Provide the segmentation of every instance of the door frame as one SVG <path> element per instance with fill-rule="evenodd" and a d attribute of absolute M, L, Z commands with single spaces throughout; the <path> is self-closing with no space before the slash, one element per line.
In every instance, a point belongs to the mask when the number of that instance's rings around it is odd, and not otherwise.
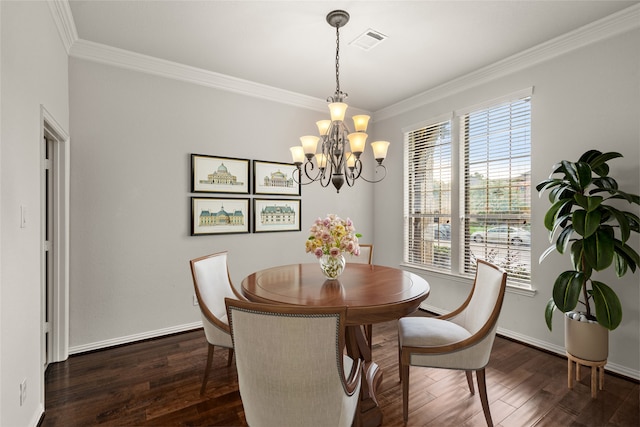
<path fill-rule="evenodd" d="M 55 237 L 52 248 L 53 254 L 53 291 L 51 296 L 53 305 L 51 332 L 52 346 L 48 361 L 43 361 L 42 367 L 48 362 L 56 362 L 66 360 L 69 354 L 69 227 L 70 165 L 70 139 L 68 134 L 47 109 L 41 104 L 41 125 L 40 129 L 41 153 L 41 215 L 41 240 L 42 245 L 40 257 L 41 289 L 46 286 L 45 231 L 45 215 L 46 203 L 45 172 L 44 157 L 46 148 L 45 136 L 52 136 L 55 140 L 53 147 L 53 190 L 55 195 L 53 202 L 53 232 Z M 44 318 L 46 306 L 44 291 L 41 298 L 41 354 L 45 355 L 45 343 Z"/>

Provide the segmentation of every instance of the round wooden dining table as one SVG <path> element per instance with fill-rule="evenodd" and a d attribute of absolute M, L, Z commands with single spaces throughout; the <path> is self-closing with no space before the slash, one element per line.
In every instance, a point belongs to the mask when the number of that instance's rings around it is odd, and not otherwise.
<path fill-rule="evenodd" d="M 366 325 L 398 319 L 417 310 L 421 302 L 429 296 L 430 288 L 426 280 L 415 274 L 399 269 L 383 266 L 367 264 L 348 264 L 338 279 L 332 280 L 326 279 L 317 263 L 278 266 L 258 271 L 246 277 L 241 284 L 242 291 L 246 298 L 253 302 L 315 306 L 347 306 L 346 348 L 350 357 L 363 359 L 364 371 L 359 408 L 356 414 L 354 425 L 368 427 L 382 424 L 382 414 L 376 398 L 376 390 L 382 380 L 382 372 L 372 358 L 370 337 L 366 332 Z"/>

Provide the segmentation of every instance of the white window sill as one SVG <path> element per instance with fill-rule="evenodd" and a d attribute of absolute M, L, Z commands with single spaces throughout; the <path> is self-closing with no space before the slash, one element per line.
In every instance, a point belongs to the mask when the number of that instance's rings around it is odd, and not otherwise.
<path fill-rule="evenodd" d="M 400 267 L 417 274 L 422 275 L 426 273 L 430 276 L 438 277 L 471 286 L 473 282 L 473 278 L 471 277 L 452 273 L 448 273 L 440 271 L 401 262 Z M 533 297 L 537 294 L 537 290 L 532 288 L 527 288 L 510 285 L 507 281 L 507 287 L 506 292 L 509 293 L 521 295 L 529 297 Z"/>

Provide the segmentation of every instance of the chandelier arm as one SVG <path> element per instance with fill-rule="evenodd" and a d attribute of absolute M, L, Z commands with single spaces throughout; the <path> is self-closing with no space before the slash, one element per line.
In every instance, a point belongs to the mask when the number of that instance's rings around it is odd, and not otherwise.
<path fill-rule="evenodd" d="M 308 161 L 304 163 L 304 172 L 306 177 L 312 182 L 314 182 L 318 180 L 322 174 L 322 169 L 318 168 L 318 171 L 313 178 L 309 171 L 313 171 L 315 168 L 314 162 Z"/>
<path fill-rule="evenodd" d="M 378 168 L 382 168 L 382 169 L 384 172 L 383 176 L 378 179 L 369 180 L 363 176 L 359 176 L 359 178 L 369 183 L 377 183 L 381 181 L 386 177 L 387 173 L 386 167 L 382 164 L 378 164 L 377 166 L 376 164 L 376 175 L 378 172 Z"/>
<path fill-rule="evenodd" d="M 348 167 L 345 165 L 344 171 L 345 177 L 345 181 L 349 187 L 352 187 L 360 176 L 361 170 L 361 163 L 359 159 L 355 161 L 354 167 Z"/>
<path fill-rule="evenodd" d="M 327 187 L 332 181 L 333 170 L 333 166 L 330 161 L 329 163 L 328 161 L 328 167 L 326 168 L 325 169 L 321 175 L 318 180 L 319 181 L 321 186 L 323 187 Z"/>
<path fill-rule="evenodd" d="M 319 169 L 314 178 L 308 171 L 312 171 L 316 168 L 312 161 L 308 161 L 304 163 L 304 167 L 299 164 L 292 174 L 292 178 L 296 184 L 304 185 L 308 185 L 315 182 L 320 180 L 322 176 L 322 170 Z M 308 182 L 303 182 L 303 171 L 305 177 L 306 175 Z M 296 169 L 297 171 L 297 178 L 296 175 Z"/>

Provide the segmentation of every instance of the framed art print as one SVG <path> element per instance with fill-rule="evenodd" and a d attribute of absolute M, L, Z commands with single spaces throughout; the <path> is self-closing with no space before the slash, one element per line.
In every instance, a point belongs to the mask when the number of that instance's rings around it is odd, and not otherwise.
<path fill-rule="evenodd" d="M 301 203 L 299 199 L 260 199 L 254 198 L 254 220 L 253 222 L 254 226 L 253 230 L 255 233 L 266 232 L 301 231 L 301 214 L 300 216 Z"/>
<path fill-rule="evenodd" d="M 255 195 L 277 195 L 300 196 L 301 192 L 301 185 L 293 179 L 293 175 L 297 168 L 294 164 L 271 162 L 253 160 L 253 172 L 254 184 L 253 189 Z"/>
<path fill-rule="evenodd" d="M 249 194 L 250 179 L 249 172 L 250 168 L 248 159 L 243 159 L 192 154 L 191 156 L 192 170 L 192 192 L 205 192 L 226 193 Z"/>
<path fill-rule="evenodd" d="M 191 235 L 208 235 L 215 234 L 248 233 L 250 230 L 250 204 L 248 198 L 205 198 L 191 197 Z"/>

